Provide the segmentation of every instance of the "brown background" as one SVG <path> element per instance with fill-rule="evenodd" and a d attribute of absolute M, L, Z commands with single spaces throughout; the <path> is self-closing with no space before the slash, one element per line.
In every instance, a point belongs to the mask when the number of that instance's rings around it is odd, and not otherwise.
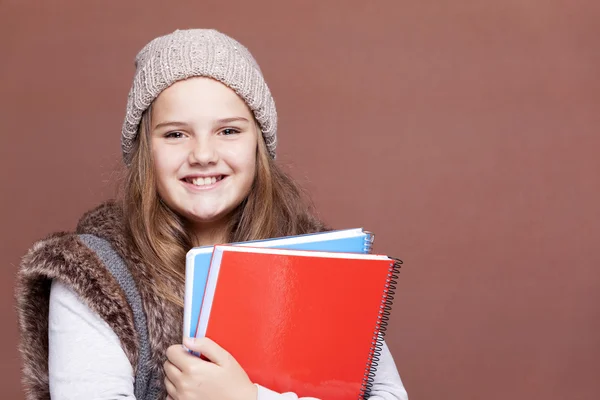
<path fill-rule="evenodd" d="M 136 52 L 150 39 L 178 28 L 215 27 L 247 44 L 258 60 L 276 99 L 280 115 L 280 160 L 310 190 L 323 218 L 338 228 L 363 226 L 377 233 L 376 251 L 401 257 L 405 261 L 388 340 L 411 399 L 600 399 L 600 256 L 599 252 L 600 156 L 600 6 L 598 1 L 515 0 L 427 1 L 233 1 L 4 1 L 0 1 L 1 225 L 1 398 L 21 399 L 12 282 L 19 258 L 34 241 L 55 230 L 72 229 L 80 213 L 113 194 L 114 170 L 120 164 L 119 135 Z"/>

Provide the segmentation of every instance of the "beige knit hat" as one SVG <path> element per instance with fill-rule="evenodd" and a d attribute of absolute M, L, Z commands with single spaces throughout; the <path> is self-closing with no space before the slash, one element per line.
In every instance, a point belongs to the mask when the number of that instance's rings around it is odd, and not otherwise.
<path fill-rule="evenodd" d="M 254 115 L 261 129 L 270 157 L 275 158 L 277 122 L 277 115 L 274 101 L 257 63 L 246 47 L 224 34 L 212 29 L 194 29 L 190 30 L 179 30 L 151 41 L 138 53 L 135 60 L 136 72 L 128 97 L 126 114 L 122 129 L 122 138 L 121 145 L 125 164 L 130 165 L 132 147 L 136 139 L 142 114 L 163 90 L 178 81 L 197 76 L 209 77 L 221 82 L 236 92 L 246 103 Z"/>

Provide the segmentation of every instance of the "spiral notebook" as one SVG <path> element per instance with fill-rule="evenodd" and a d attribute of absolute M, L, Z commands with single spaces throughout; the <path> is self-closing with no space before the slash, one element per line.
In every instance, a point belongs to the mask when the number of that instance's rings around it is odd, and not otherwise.
<path fill-rule="evenodd" d="M 281 393 L 293 392 L 302 397 L 313 397 L 332 400 L 355 399 L 368 396 L 377 357 L 381 348 L 396 283 L 399 261 L 380 255 L 226 246 L 215 246 L 198 325 L 197 337 L 207 336 L 223 347 L 239 362 L 253 382 Z"/>
<path fill-rule="evenodd" d="M 247 246 L 321 251 L 359 253 L 370 253 L 375 235 L 360 228 L 355 228 L 284 237 L 257 241 L 251 241 L 233 244 L 237 246 Z M 196 330 L 210 264 L 214 246 L 205 246 L 191 249 L 187 254 L 186 261 L 183 334 L 189 337 L 193 337 Z"/>

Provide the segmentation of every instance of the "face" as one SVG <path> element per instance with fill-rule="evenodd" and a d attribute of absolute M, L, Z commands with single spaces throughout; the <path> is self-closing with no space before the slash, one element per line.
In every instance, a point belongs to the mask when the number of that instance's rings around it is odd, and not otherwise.
<path fill-rule="evenodd" d="M 243 100 L 226 86 L 212 79 L 197 77 L 175 83 L 158 96 L 152 107 L 150 138 L 159 195 L 170 208 L 198 227 L 214 225 L 223 222 L 248 194 L 254 179 L 259 132 L 251 112 Z"/>

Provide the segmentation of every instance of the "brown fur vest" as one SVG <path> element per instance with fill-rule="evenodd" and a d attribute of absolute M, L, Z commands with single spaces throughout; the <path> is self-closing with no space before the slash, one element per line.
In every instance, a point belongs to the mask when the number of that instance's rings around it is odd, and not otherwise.
<path fill-rule="evenodd" d="M 78 239 L 77 234 L 92 234 L 108 240 L 127 265 L 137 284 L 146 314 L 149 338 L 152 352 L 152 367 L 160 378 L 158 384 L 163 385 L 163 365 L 167 346 L 181 342 L 182 332 L 182 309 L 158 297 L 153 290 L 153 283 L 147 268 L 136 253 L 124 232 L 122 213 L 116 204 L 108 202 L 89 212 L 82 217 L 74 233 L 56 233 L 36 243 L 23 258 L 17 275 L 16 296 L 21 339 L 19 347 L 23 360 L 23 381 L 27 400 L 50 399 L 48 381 L 48 309 L 51 279 L 58 279 L 70 286 L 91 309 L 103 318 L 118 336 L 123 349 L 135 371 L 137 367 L 138 341 L 131 309 L 122 290 L 97 256 Z M 167 282 L 174 292 L 183 298 L 183 287 L 174 282 Z"/>

